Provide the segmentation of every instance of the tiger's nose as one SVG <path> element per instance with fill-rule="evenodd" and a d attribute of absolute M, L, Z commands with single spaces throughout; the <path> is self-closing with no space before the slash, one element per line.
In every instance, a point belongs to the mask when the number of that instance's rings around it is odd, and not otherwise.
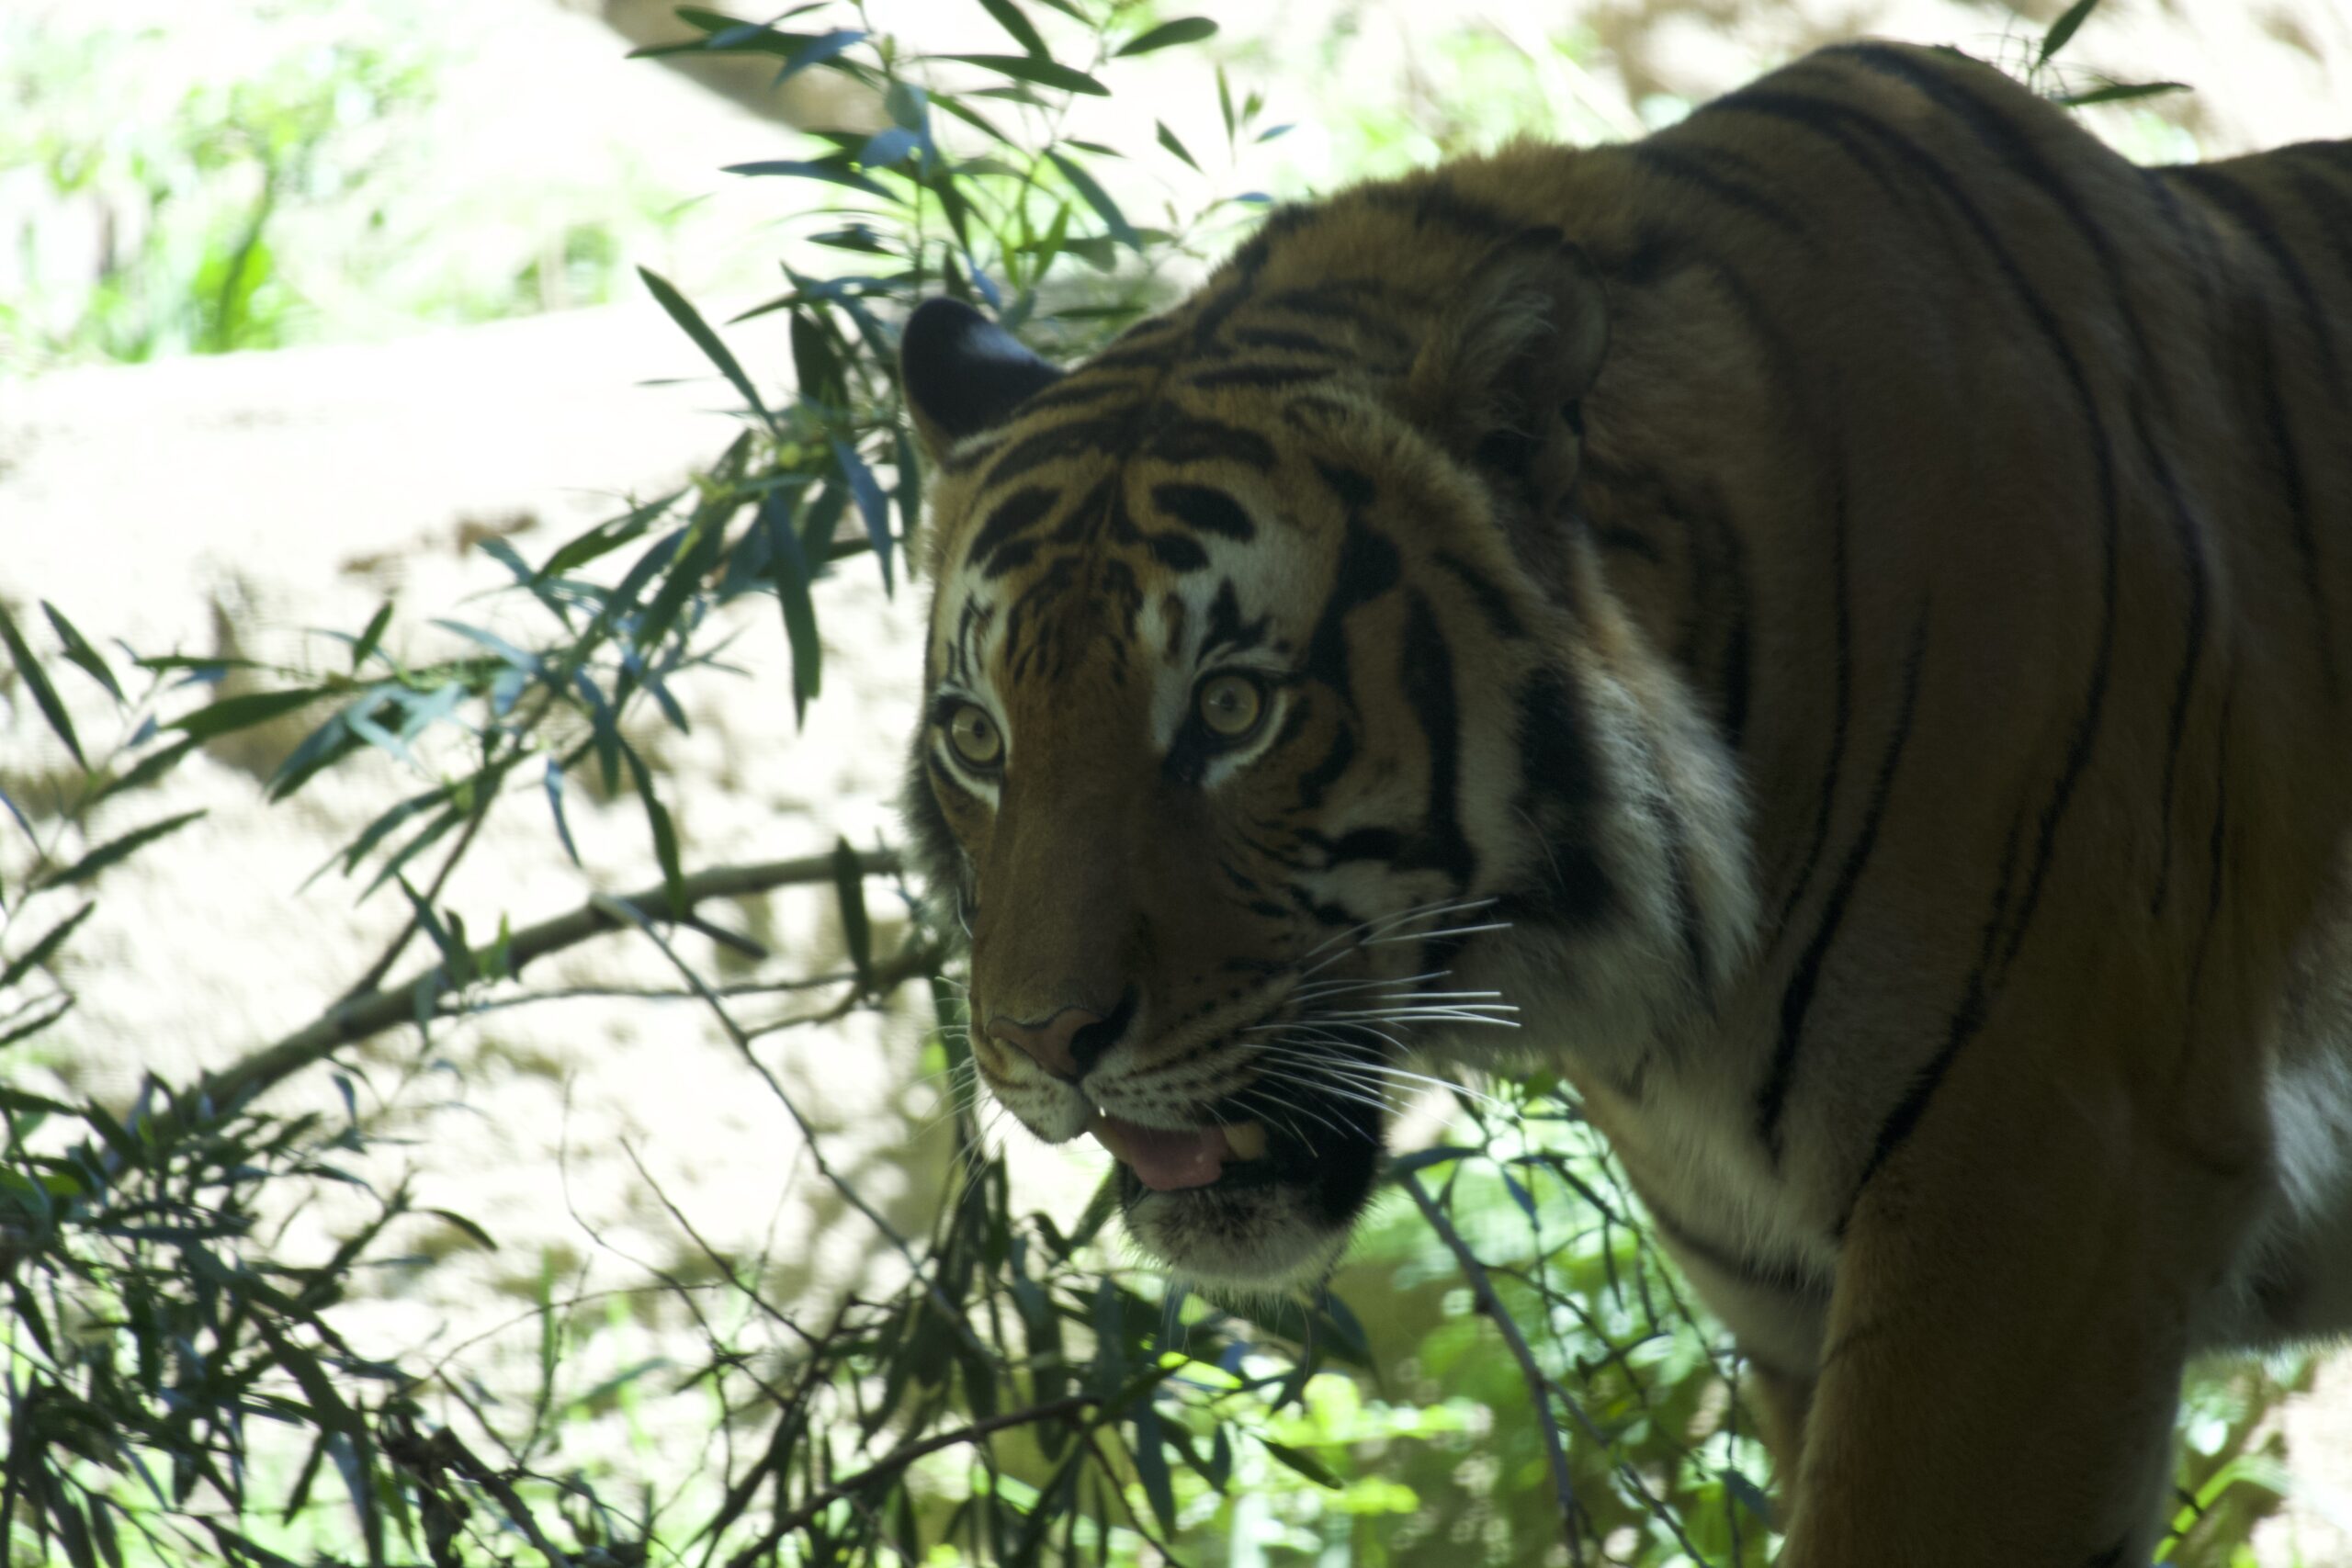
<path fill-rule="evenodd" d="M 1068 1006 L 1040 1023 L 1023 1023 L 1000 1016 L 990 1021 L 989 1032 L 993 1038 L 1020 1049 L 1047 1073 L 1075 1084 L 1100 1052 L 1091 1052 L 1083 1066 L 1078 1059 L 1078 1034 L 1088 1026 L 1103 1023 L 1103 1016 L 1080 1008 Z"/>

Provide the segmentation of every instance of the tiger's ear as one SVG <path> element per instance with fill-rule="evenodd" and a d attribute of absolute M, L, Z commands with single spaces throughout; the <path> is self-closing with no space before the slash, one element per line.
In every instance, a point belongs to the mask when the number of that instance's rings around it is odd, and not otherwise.
<path fill-rule="evenodd" d="M 925 301 L 908 320 L 899 344 L 901 383 L 919 436 L 928 455 L 936 460 L 961 438 L 1003 423 L 1025 399 L 1062 378 L 1063 372 L 1029 351 L 1010 334 L 965 304 L 943 298 Z"/>
<path fill-rule="evenodd" d="M 1556 229 L 1540 226 L 1505 240 L 1480 261 L 1415 358 L 1406 386 L 1411 416 L 1459 456 L 1513 485 L 1523 484 L 1541 513 L 1573 485 L 1581 443 L 1579 402 L 1599 377 L 1609 337 L 1607 301 L 1601 279 L 1585 253 Z"/>

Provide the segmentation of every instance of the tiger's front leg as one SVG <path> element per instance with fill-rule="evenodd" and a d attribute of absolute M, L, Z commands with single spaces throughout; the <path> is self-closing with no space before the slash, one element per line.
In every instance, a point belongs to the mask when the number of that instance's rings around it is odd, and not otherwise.
<path fill-rule="evenodd" d="M 2132 1078 L 2098 1053 L 2058 1053 L 2023 1038 L 1975 1041 L 1908 1128 L 1896 1121 L 1850 1212 L 1810 1407 L 1798 1404 L 1803 1446 L 1785 1495 L 1793 1503 L 1782 1568 L 1935 1568 L 1998 1563 L 2007 1568 L 2137 1568 L 2151 1562 L 2166 1494 L 2172 1427 L 2193 1306 L 2220 1272 L 2239 1231 L 2260 1141 L 2216 1139 L 2209 1112 L 2177 1109 L 2195 1075 L 2174 1077 L 2167 1092 Z"/>

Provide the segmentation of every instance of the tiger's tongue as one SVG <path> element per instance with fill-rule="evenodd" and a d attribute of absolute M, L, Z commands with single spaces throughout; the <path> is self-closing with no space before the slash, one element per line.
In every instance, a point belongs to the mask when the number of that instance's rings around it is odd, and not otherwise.
<path fill-rule="evenodd" d="M 1219 1177 L 1227 1146 L 1223 1134 L 1215 1126 L 1182 1131 L 1148 1127 L 1105 1114 L 1097 1114 L 1089 1130 L 1121 1162 L 1131 1168 L 1145 1186 L 1156 1190 L 1180 1190 L 1209 1185 Z"/>

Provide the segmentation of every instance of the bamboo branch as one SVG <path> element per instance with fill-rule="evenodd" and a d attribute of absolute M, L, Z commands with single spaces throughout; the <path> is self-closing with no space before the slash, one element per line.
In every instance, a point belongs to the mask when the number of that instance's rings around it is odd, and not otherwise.
<path fill-rule="evenodd" d="M 929 1454 L 955 1446 L 978 1441 L 1001 1429 L 1072 1416 L 1097 1402 L 1091 1395 L 1072 1395 L 987 1418 L 902 1447 L 862 1471 L 829 1487 L 764 1531 L 760 1541 L 732 1560 L 737 1564 L 745 1563 L 802 1529 L 835 1503 L 862 1491 Z"/>
<path fill-rule="evenodd" d="M 1455 1257 L 1483 1312 L 1494 1322 L 1519 1367 L 1541 1429 L 1554 1487 L 1562 1513 L 1565 1536 L 1572 1563 L 1586 1562 L 1578 1518 L 1583 1509 L 1575 1493 L 1566 1454 L 1564 1438 L 1553 1412 L 1549 1380 L 1536 1362 L 1522 1334 L 1498 1294 L 1488 1270 L 1417 1179 L 1408 1172 L 1401 1182 L 1434 1231 Z"/>
<path fill-rule="evenodd" d="M 435 963 L 398 982 L 335 1004 L 312 1022 L 198 1080 L 184 1099 L 224 1111 L 242 1103 L 343 1047 L 413 1021 L 461 985 L 444 964 Z M 514 932 L 505 947 L 509 972 L 517 974 L 529 963 L 630 923 L 615 907 L 617 902 L 661 919 L 671 907 L 667 889 L 660 884 L 616 899 L 600 894 L 577 909 Z M 835 874 L 835 858 L 830 854 L 714 868 L 681 878 L 679 912 L 706 900 L 760 893 L 788 886 L 831 882 Z M 888 849 L 859 853 L 860 867 L 868 877 L 896 875 L 902 865 L 898 852 Z"/>

